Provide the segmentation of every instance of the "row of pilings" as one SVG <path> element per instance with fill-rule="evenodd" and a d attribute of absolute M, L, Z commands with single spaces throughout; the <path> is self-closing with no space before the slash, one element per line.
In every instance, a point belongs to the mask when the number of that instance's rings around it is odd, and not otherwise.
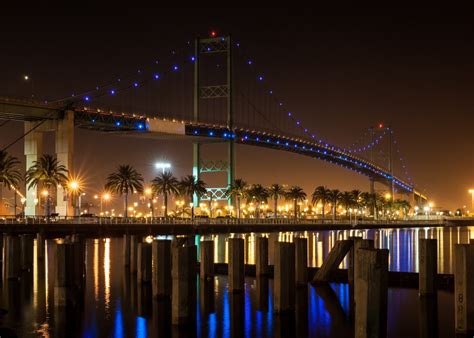
<path fill-rule="evenodd" d="M 293 242 L 279 242 L 277 237 L 257 236 L 255 248 L 257 289 L 267 279 L 271 269 L 269 261 L 273 262 L 273 310 L 276 316 L 294 312 L 299 290 L 307 287 L 308 281 L 320 286 L 329 282 L 332 272 L 337 269 L 344 258 L 348 256 L 348 279 L 350 294 L 350 313 L 354 323 L 355 337 L 385 337 L 387 333 L 388 268 L 389 252 L 385 249 L 375 249 L 373 240 L 363 239 L 358 237 L 337 241 L 329 254 L 314 276 L 308 276 L 307 239 L 303 237 L 295 237 Z M 213 288 L 215 272 L 214 255 L 214 240 L 200 241 L 199 264 L 197 257 L 197 248 L 194 237 L 178 237 L 171 240 L 146 240 L 143 236 L 123 235 L 123 259 L 124 271 L 139 285 L 151 290 L 152 297 L 157 300 L 169 301 L 171 305 L 171 323 L 178 326 L 189 325 L 195 322 L 196 300 L 196 277 L 199 273 L 201 298 L 214 298 Z M 86 271 L 85 266 L 86 256 L 85 239 L 78 234 L 54 241 L 54 256 L 51 261 L 54 266 L 54 304 L 56 308 L 81 306 L 84 296 Z M 455 303 L 455 333 L 469 333 L 474 331 L 474 243 L 454 245 L 455 267 L 455 283 L 454 287 Z M 13 283 L 21 279 L 25 271 L 33 271 L 34 235 L 19 235 L 3 234 L 1 242 L 3 246 L 2 264 L 3 280 Z M 433 239 L 419 239 L 419 293 L 421 306 L 431 307 L 436 306 L 437 281 L 437 241 Z M 244 239 L 236 237 L 228 238 L 227 257 L 228 290 L 232 294 L 243 293 L 245 286 Z M 420 337 L 437 337 L 436 314 L 425 320 L 436 325 L 420 325 Z M 36 236 L 36 257 L 39 263 L 45 261 L 45 236 L 39 232 Z M 265 303 L 264 299 L 257 299 L 257 303 Z M 433 311 L 421 311 L 422 316 Z"/>

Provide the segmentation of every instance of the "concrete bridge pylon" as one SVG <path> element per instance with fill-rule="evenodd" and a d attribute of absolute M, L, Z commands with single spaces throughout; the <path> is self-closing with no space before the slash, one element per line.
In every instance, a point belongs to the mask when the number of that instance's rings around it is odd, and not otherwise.
<path fill-rule="evenodd" d="M 26 170 L 28 170 L 34 163 L 40 159 L 43 154 L 44 132 L 55 132 L 55 152 L 58 162 L 66 167 L 70 174 L 73 170 L 74 138 L 74 111 L 65 111 L 61 118 L 53 120 L 47 120 L 38 126 L 38 122 L 30 121 L 24 121 L 24 128 L 25 133 L 24 142 L 24 152 L 26 159 Z M 41 208 L 45 201 L 38 186 L 29 189 L 27 184 L 25 189 L 26 193 L 25 216 L 37 216 L 41 215 Z M 56 201 L 55 212 L 62 216 L 73 216 L 73 209 L 71 200 L 68 196 L 65 187 L 57 186 L 55 194 Z"/>

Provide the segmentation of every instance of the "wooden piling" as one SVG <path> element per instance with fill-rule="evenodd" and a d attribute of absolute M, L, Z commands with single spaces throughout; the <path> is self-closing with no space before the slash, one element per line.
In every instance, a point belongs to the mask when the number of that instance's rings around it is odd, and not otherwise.
<path fill-rule="evenodd" d="M 257 236 L 259 237 L 256 237 L 255 255 L 256 269 L 256 276 L 268 275 L 268 239 L 265 237 Z"/>
<path fill-rule="evenodd" d="M 420 237 L 419 242 L 419 295 L 421 296 L 436 295 L 436 290 L 437 262 L 437 239 L 421 239 Z"/>
<path fill-rule="evenodd" d="M 307 238 L 298 237 L 294 239 L 295 247 L 295 281 L 297 286 L 305 286 L 308 282 L 308 271 L 307 248 Z"/>
<path fill-rule="evenodd" d="M 55 272 L 54 295 L 54 300 L 55 306 L 61 307 L 66 306 L 71 299 L 72 295 L 73 277 L 74 266 L 72 244 L 56 244 L 56 267 Z"/>
<path fill-rule="evenodd" d="M 138 244 L 138 240 L 137 236 L 133 235 L 130 235 L 130 264 L 129 262 L 130 269 L 130 273 L 132 274 L 136 274 L 137 272 L 137 254 Z"/>
<path fill-rule="evenodd" d="M 44 260 L 45 256 L 45 237 L 43 233 L 39 232 L 36 236 L 36 242 L 37 256 L 37 260 Z"/>
<path fill-rule="evenodd" d="M 228 257 L 229 261 L 228 266 L 228 274 L 229 290 L 233 292 L 244 291 L 244 277 L 245 279 L 244 270 L 244 240 L 240 238 L 228 238 Z"/>
<path fill-rule="evenodd" d="M 356 305 L 355 314 L 355 338 L 387 337 L 387 309 L 388 287 L 388 250 L 384 249 L 358 249 L 354 284 L 355 288 L 355 301 Z"/>
<path fill-rule="evenodd" d="M 130 266 L 130 235 L 126 234 L 124 234 L 123 237 L 122 247 L 123 257 L 123 265 L 125 268 L 129 268 Z"/>
<path fill-rule="evenodd" d="M 313 283 L 327 282 L 329 278 L 332 271 L 338 268 L 344 258 L 351 248 L 353 244 L 353 240 L 337 240 L 334 246 L 320 268 L 315 275 L 313 279 Z"/>
<path fill-rule="evenodd" d="M 33 241 L 34 243 L 33 235 L 25 234 L 24 234 L 20 236 L 21 254 L 21 269 L 24 270 L 28 271 L 33 269 Z"/>
<path fill-rule="evenodd" d="M 138 243 L 137 252 L 137 283 L 151 283 L 152 279 L 152 249 L 151 244 L 144 242 L 142 243 Z"/>
<path fill-rule="evenodd" d="M 193 302 L 192 297 L 194 297 L 196 286 L 195 288 L 196 266 L 196 246 L 173 246 L 172 251 L 172 321 L 173 325 L 184 325 L 192 323 L 193 319 Z M 194 295 L 193 292 L 193 286 L 194 288 Z"/>
<path fill-rule="evenodd" d="M 214 276 L 214 241 L 211 240 L 207 241 L 200 241 L 200 278 L 204 280 L 205 279 L 212 279 Z"/>
<path fill-rule="evenodd" d="M 282 242 L 277 242 L 275 246 L 274 265 L 274 288 L 273 292 L 274 304 L 274 313 L 282 313 L 292 311 L 295 309 L 295 245 L 294 243 Z"/>
<path fill-rule="evenodd" d="M 454 270 L 455 280 L 455 289 L 454 293 L 455 303 L 455 329 L 456 333 L 467 334 L 474 332 L 474 245 L 464 244 L 455 244 L 455 266 Z"/>
<path fill-rule="evenodd" d="M 153 296 L 156 298 L 160 298 L 164 297 L 167 298 L 171 296 L 171 240 L 155 240 L 152 244 L 152 274 Z"/>
<path fill-rule="evenodd" d="M 20 238 L 15 235 L 6 235 L 5 238 L 5 246 L 4 250 L 5 254 L 4 261 L 5 273 L 5 279 L 10 280 L 18 280 L 21 275 L 21 265 L 20 242 Z"/>

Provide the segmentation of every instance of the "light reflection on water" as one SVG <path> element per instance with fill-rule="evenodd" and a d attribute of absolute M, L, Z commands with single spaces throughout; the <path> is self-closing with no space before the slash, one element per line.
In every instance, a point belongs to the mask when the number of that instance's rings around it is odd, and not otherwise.
<path fill-rule="evenodd" d="M 170 303 L 152 300 L 150 287 L 137 285 L 136 278 L 123 270 L 121 239 L 89 239 L 86 244 L 86 282 L 84 302 L 75 309 L 60 311 L 54 307 L 54 282 L 55 246 L 49 240 L 46 247 L 45 261 L 39 262 L 35 254 L 33 271 L 26 273 L 20 284 L 4 283 L 1 292 L 1 307 L 10 310 L 2 324 L 14 329 L 20 337 L 135 337 L 160 336 L 233 337 L 290 337 L 296 334 L 301 337 L 344 337 L 353 335 L 349 318 L 349 290 L 346 284 L 331 284 L 331 288 L 309 287 L 296 291 L 296 316 L 273 316 L 272 280 L 247 278 L 244 294 L 228 293 L 226 276 L 217 276 L 210 286 L 196 278 L 196 325 L 179 330 L 171 326 Z M 452 272 L 453 256 L 452 251 L 455 243 L 468 243 L 470 238 L 474 237 L 473 228 L 453 228 L 311 232 L 268 234 L 270 240 L 292 241 L 295 236 L 304 236 L 308 238 L 308 259 L 310 266 L 319 266 L 336 240 L 357 236 L 373 239 L 377 247 L 390 249 L 390 269 L 398 271 L 418 271 L 418 238 L 438 238 L 439 272 Z M 389 337 L 418 336 L 419 305 L 416 289 L 389 289 Z M 453 308 L 453 298 L 450 292 L 439 292 L 440 311 L 443 315 L 440 324 L 440 337 L 452 337 L 454 321 L 452 311 L 445 311 Z M 226 262 L 227 235 L 206 235 L 195 239 L 198 245 L 200 240 L 213 239 L 215 243 L 215 262 Z M 250 264 L 255 262 L 255 234 L 239 235 L 245 239 L 245 261 Z"/>

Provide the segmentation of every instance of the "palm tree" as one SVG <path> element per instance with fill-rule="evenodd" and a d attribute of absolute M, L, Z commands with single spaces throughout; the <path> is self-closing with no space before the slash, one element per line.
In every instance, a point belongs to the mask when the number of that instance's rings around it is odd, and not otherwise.
<path fill-rule="evenodd" d="M 11 156 L 10 157 L 6 151 L 0 151 L 0 204 L 4 203 L 3 202 L 3 192 L 2 194 L 3 186 L 10 190 L 12 189 L 17 189 L 22 178 L 21 172 L 16 168 L 20 162 L 16 157 Z M 16 201 L 14 214 L 16 215 Z M 15 192 L 15 202 L 16 200 L 16 190 Z M 0 210 L 2 209 L 0 205 Z"/>
<path fill-rule="evenodd" d="M 332 205 L 332 211 L 333 221 L 335 221 L 336 215 L 337 205 L 340 198 L 341 193 L 340 191 L 336 189 L 333 189 L 328 191 L 328 200 Z"/>
<path fill-rule="evenodd" d="M 246 190 L 246 197 L 248 202 L 252 202 L 252 201 L 256 203 L 256 219 L 260 218 L 260 207 L 262 203 L 266 203 L 268 199 L 269 195 L 268 191 L 261 185 L 259 184 L 253 184 L 251 187 Z"/>
<path fill-rule="evenodd" d="M 322 205 L 322 218 L 324 222 L 325 216 L 325 206 L 328 202 L 330 197 L 330 190 L 325 188 L 324 186 L 319 186 L 317 187 L 316 187 L 312 195 L 312 204 L 316 204 L 321 203 Z"/>
<path fill-rule="evenodd" d="M 274 218 L 278 218 L 278 199 L 285 196 L 285 191 L 284 187 L 278 184 L 272 184 L 267 190 L 270 198 L 273 198 L 274 202 Z"/>
<path fill-rule="evenodd" d="M 409 202 L 405 200 L 397 199 L 394 202 L 394 207 L 395 205 L 396 209 L 401 209 L 404 217 L 406 216 L 411 208 L 411 206 Z"/>
<path fill-rule="evenodd" d="M 197 179 L 192 175 L 186 175 L 179 183 L 179 190 L 183 196 L 189 197 L 191 204 L 193 200 L 194 195 L 196 195 L 198 199 L 203 197 L 207 193 L 206 184 L 201 180 Z M 194 204 L 192 204 L 191 210 L 191 218 L 194 219 Z"/>
<path fill-rule="evenodd" d="M 368 208 L 373 208 L 372 196 L 373 195 L 368 192 L 362 192 L 359 197 L 359 203 L 361 207 Z"/>
<path fill-rule="evenodd" d="M 293 186 L 286 192 L 285 197 L 289 200 L 293 200 L 294 204 L 294 217 L 296 221 L 298 214 L 297 205 L 298 207 L 298 202 L 303 201 L 305 200 L 307 195 L 306 194 L 301 187 L 297 186 Z"/>
<path fill-rule="evenodd" d="M 164 205 L 165 209 L 164 216 L 168 218 L 168 196 L 172 194 L 179 194 L 179 183 L 177 179 L 173 176 L 171 172 L 163 172 L 160 176 L 155 177 L 152 181 L 152 189 L 154 193 L 164 195 Z"/>
<path fill-rule="evenodd" d="M 341 193 L 339 199 L 340 204 L 343 205 L 346 211 L 346 215 L 349 210 L 349 209 L 353 207 L 355 204 L 355 202 L 353 194 L 350 192 L 345 191 Z"/>
<path fill-rule="evenodd" d="M 136 169 L 129 165 L 119 165 L 116 171 L 110 174 L 107 178 L 105 186 L 105 190 L 109 191 L 114 192 L 124 197 L 124 216 L 128 218 L 128 195 L 135 192 L 142 193 L 143 191 L 143 177 Z"/>
<path fill-rule="evenodd" d="M 226 192 L 226 196 L 234 198 L 236 199 L 237 207 L 237 216 L 240 220 L 241 213 L 240 212 L 240 205 L 241 199 L 245 197 L 246 191 L 248 188 L 248 183 L 241 179 L 235 179 L 232 183 L 231 185 Z"/>
<path fill-rule="evenodd" d="M 51 188 L 54 187 L 61 186 L 66 187 L 69 173 L 66 167 L 58 162 L 56 158 L 48 154 L 44 154 L 38 161 L 34 161 L 32 166 L 27 171 L 25 177 L 29 189 L 42 185 L 46 190 L 48 192 L 46 200 L 46 216 L 49 217 L 51 213 Z"/>

